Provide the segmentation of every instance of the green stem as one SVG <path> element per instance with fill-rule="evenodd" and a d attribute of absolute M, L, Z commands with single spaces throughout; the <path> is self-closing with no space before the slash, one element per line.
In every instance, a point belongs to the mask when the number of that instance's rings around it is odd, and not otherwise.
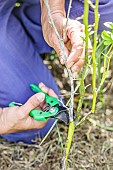
<path fill-rule="evenodd" d="M 80 120 L 81 116 L 80 114 L 81 112 L 83 101 L 85 94 L 85 85 L 84 83 L 85 75 L 88 65 L 88 40 L 89 36 L 88 27 L 88 16 L 89 8 L 89 4 L 87 0 L 85 0 L 84 3 L 84 17 L 83 21 L 85 26 L 85 63 L 83 69 L 83 71 L 81 73 L 80 85 L 79 90 L 80 94 L 80 98 L 77 109 L 77 119 Z"/>
<path fill-rule="evenodd" d="M 74 121 L 73 121 L 71 122 L 70 122 L 68 131 L 68 135 L 66 145 L 66 158 L 65 156 L 66 160 L 66 164 L 67 164 L 67 160 L 68 160 L 69 153 L 71 146 L 74 133 L 75 128 Z"/>
<path fill-rule="evenodd" d="M 110 46 L 110 49 L 108 51 L 105 57 L 104 57 L 104 70 L 100 84 L 97 90 L 98 93 L 102 87 L 102 86 L 105 80 L 109 70 L 109 65 L 110 65 L 110 62 L 113 55 L 113 52 L 111 53 L 113 47 L 113 45 L 112 46 Z M 109 54 L 111 55 L 108 57 Z M 107 60 L 107 57 L 108 57 L 108 60 Z M 107 63 L 109 63 L 107 64 Z M 110 53 L 111 53 L 111 54 Z"/>
<path fill-rule="evenodd" d="M 97 0 L 96 1 L 94 11 L 95 19 L 94 34 L 93 50 L 92 53 L 92 65 L 93 69 L 92 80 L 93 94 L 92 109 L 92 113 L 96 112 L 95 111 L 96 101 L 97 96 L 96 81 L 96 66 L 97 68 L 96 61 L 96 53 L 97 43 L 97 39 L 98 25 L 99 20 L 98 11 L 98 5 L 99 1 Z"/>

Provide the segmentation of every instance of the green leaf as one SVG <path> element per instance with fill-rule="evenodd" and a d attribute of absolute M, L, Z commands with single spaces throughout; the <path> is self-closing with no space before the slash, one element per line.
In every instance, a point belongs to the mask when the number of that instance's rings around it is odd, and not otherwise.
<path fill-rule="evenodd" d="M 104 30 L 102 33 L 102 35 L 101 35 L 104 40 L 111 40 L 111 36 L 108 34 L 110 33 Z"/>
<path fill-rule="evenodd" d="M 111 33 L 111 38 L 113 41 L 113 33 Z"/>
<path fill-rule="evenodd" d="M 108 40 L 104 42 L 104 45 L 108 45 L 113 44 L 113 40 Z"/>

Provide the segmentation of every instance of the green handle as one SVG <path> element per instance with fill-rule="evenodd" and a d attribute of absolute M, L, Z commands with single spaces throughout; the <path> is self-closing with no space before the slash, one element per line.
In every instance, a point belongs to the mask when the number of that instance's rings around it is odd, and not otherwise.
<path fill-rule="evenodd" d="M 34 92 L 39 93 L 37 92 L 42 92 L 46 95 L 48 94 L 44 92 L 39 88 L 39 87 L 34 84 L 30 84 L 30 87 Z"/>
<path fill-rule="evenodd" d="M 39 87 L 34 84 L 30 84 L 31 89 L 35 92 L 38 93 L 36 92 L 41 92 L 45 94 L 45 99 L 47 104 L 51 106 L 61 105 L 60 104 L 60 103 L 57 98 L 50 96 L 46 93 L 42 91 Z"/>
<path fill-rule="evenodd" d="M 9 107 L 11 107 L 15 106 L 15 102 L 11 102 L 10 104 L 9 102 Z"/>
<path fill-rule="evenodd" d="M 49 110 L 51 111 L 48 112 L 44 112 L 41 110 L 33 110 L 30 112 L 30 116 L 34 118 L 35 120 L 40 121 L 46 121 L 49 119 L 47 118 L 53 117 L 58 113 L 58 109 L 59 108 L 55 107 Z"/>
<path fill-rule="evenodd" d="M 53 107 L 54 106 L 60 105 L 60 103 L 57 98 L 50 96 L 46 93 L 42 91 L 39 87 L 33 84 L 30 84 L 31 89 L 35 92 L 38 93 L 36 92 L 41 92 L 45 94 L 45 99 L 46 103 L 52 107 L 53 108 L 51 108 L 49 112 L 47 112 L 39 110 L 32 110 L 29 115 L 35 119 L 35 120 L 40 121 L 47 121 L 48 118 L 53 117 L 58 113 L 58 109 L 57 107 Z M 10 107 L 18 105 L 18 103 L 12 102 L 9 104 L 9 108 Z"/>

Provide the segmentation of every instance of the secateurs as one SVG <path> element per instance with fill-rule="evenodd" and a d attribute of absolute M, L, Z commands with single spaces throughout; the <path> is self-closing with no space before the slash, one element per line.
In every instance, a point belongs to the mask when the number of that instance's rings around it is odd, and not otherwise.
<path fill-rule="evenodd" d="M 39 92 L 43 92 L 45 95 L 45 99 L 47 106 L 44 110 L 39 110 L 35 109 L 30 112 L 30 116 L 34 118 L 35 120 L 40 121 L 46 121 L 50 118 L 54 118 L 58 119 L 62 121 L 67 125 L 68 125 L 70 121 L 69 118 L 69 108 L 66 107 L 61 105 L 61 103 L 57 98 L 50 96 L 46 93 L 42 91 L 39 87 L 33 84 L 30 84 L 31 89 L 35 92 L 37 93 Z M 21 104 L 13 102 L 8 105 L 10 106 L 21 105 Z"/>

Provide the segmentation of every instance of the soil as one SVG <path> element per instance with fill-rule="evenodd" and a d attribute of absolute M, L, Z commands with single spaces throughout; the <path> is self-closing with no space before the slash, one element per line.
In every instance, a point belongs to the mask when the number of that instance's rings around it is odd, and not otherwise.
<path fill-rule="evenodd" d="M 96 114 L 90 115 L 90 119 L 85 121 L 84 123 L 75 130 L 75 132 L 71 149 L 69 157 L 69 166 L 68 170 L 113 170 L 113 128 L 108 130 L 108 127 L 113 127 L 113 79 L 112 77 L 113 73 L 113 69 L 111 68 L 108 76 L 105 83 L 104 88 L 104 103 L 97 101 Z M 48 137 L 42 146 L 39 146 L 40 141 L 37 139 L 35 145 L 29 145 L 21 143 L 15 144 L 17 143 L 9 143 L 4 139 L 0 137 L 0 170 L 61 170 L 62 160 L 64 154 L 59 137 L 58 136 L 58 132 L 55 128 L 52 133 Z M 52 71 L 53 76 L 54 76 L 66 101 L 69 97 L 69 93 L 70 89 L 68 77 L 66 69 L 62 67 L 57 59 L 54 59 L 54 61 L 50 60 L 50 56 L 48 61 L 48 58 L 46 58 L 45 64 L 47 64 L 49 69 Z M 90 87 L 88 88 L 86 94 L 82 111 L 82 115 L 88 113 L 91 106 L 91 102 L 92 96 Z M 65 144 L 66 140 L 68 127 L 61 123 L 58 124 L 58 125 L 62 140 L 63 147 L 65 148 Z M 74 99 L 75 101 L 75 109 L 76 111 L 76 106 L 79 98 L 79 94 L 76 94 Z M 105 126 L 103 127 L 96 126 L 96 123 L 92 122 L 93 120 L 97 121 L 97 124 Z M 90 83 L 90 74 L 86 81 L 87 84 Z M 107 125 L 107 131 L 105 129 Z"/>

